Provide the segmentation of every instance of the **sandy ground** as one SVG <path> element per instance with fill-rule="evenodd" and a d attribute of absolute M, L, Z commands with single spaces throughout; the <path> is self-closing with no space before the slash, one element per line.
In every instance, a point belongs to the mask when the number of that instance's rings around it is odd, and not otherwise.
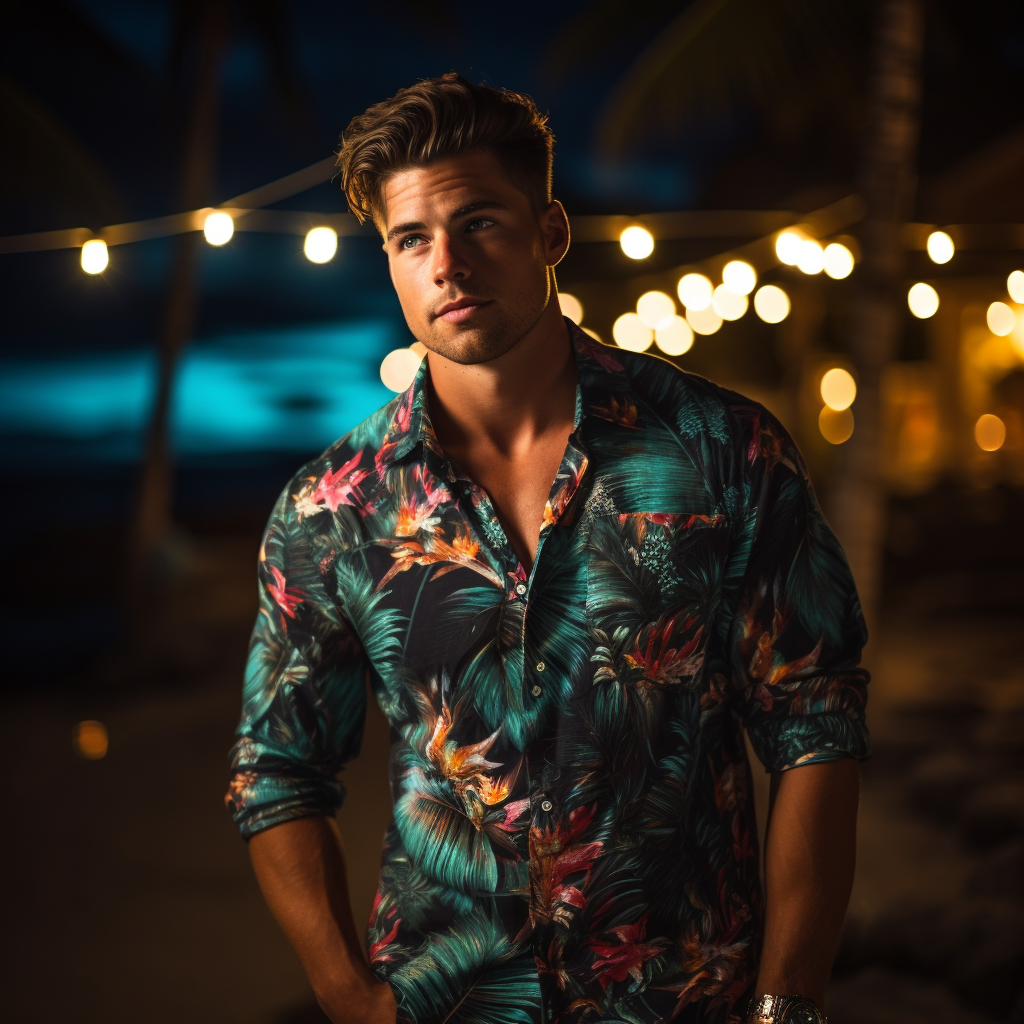
<path fill-rule="evenodd" d="M 77 688 L 64 686 L 42 699 L 47 680 L 28 681 L 8 704 L 4 732 L 14 784 L 7 787 L 5 1019 L 23 1022 L 236 1022 L 282 1024 L 322 1021 L 299 965 L 262 902 L 242 843 L 222 805 L 232 733 L 237 718 L 245 641 L 255 608 L 251 545 L 222 539 L 199 544 L 194 570 L 170 598 L 144 656 L 110 655 Z M 864 770 L 858 875 L 828 1004 L 832 1024 L 970 1024 L 1024 1020 L 1024 692 L 1017 573 L 1008 568 L 968 582 L 989 600 L 974 600 L 958 576 L 923 579 L 892 599 L 865 663 L 873 672 L 869 716 L 877 754 Z M 367 920 L 377 877 L 381 838 L 389 815 L 385 720 L 372 703 L 362 755 L 345 773 L 349 796 L 340 816 L 357 924 Z M 101 719 L 110 731 L 109 753 L 101 760 L 85 761 L 72 752 L 72 728 L 83 719 Z"/>

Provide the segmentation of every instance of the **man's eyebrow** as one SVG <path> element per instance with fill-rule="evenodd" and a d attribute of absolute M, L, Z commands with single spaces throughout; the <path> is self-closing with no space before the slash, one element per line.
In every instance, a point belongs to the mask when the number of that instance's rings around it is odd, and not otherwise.
<path fill-rule="evenodd" d="M 480 200 L 468 204 L 454 211 L 449 219 L 455 220 L 483 209 L 507 209 L 506 205 L 494 200 Z M 408 222 L 396 226 L 388 231 L 387 238 L 388 243 L 397 235 L 416 230 L 423 230 L 426 225 L 422 222 Z"/>

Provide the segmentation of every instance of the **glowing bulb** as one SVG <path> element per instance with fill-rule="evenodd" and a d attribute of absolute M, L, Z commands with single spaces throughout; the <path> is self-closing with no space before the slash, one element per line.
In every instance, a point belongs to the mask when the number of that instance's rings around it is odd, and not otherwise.
<path fill-rule="evenodd" d="M 842 444 L 852 436 L 854 425 L 854 416 L 849 408 L 839 411 L 832 410 L 826 405 L 820 412 L 818 421 L 821 434 L 829 443 L 836 445 Z"/>
<path fill-rule="evenodd" d="M 998 450 L 1003 445 L 1006 435 L 1006 428 L 1002 419 L 995 415 L 986 413 L 979 417 L 975 425 L 975 441 L 982 450 L 989 452 Z"/>
<path fill-rule="evenodd" d="M 758 317 L 767 323 L 775 324 L 781 322 L 788 316 L 791 307 L 788 295 L 782 288 L 774 285 L 764 285 L 754 293 L 754 307 Z"/>
<path fill-rule="evenodd" d="M 629 258 L 637 260 L 647 258 L 654 250 L 654 239 L 648 230 L 638 225 L 626 227 L 620 236 L 620 244 L 623 251 Z"/>
<path fill-rule="evenodd" d="M 825 264 L 823 247 L 816 239 L 806 239 L 802 241 L 796 264 L 801 271 L 809 275 L 815 275 L 822 272 Z"/>
<path fill-rule="evenodd" d="M 1017 303 L 1024 304 L 1024 271 L 1019 270 L 1015 270 L 1008 275 L 1007 282 L 1007 290 L 1012 300 Z"/>
<path fill-rule="evenodd" d="M 613 325 L 612 334 L 617 346 L 630 351 L 641 352 L 649 348 L 654 339 L 654 331 L 645 324 L 635 312 L 627 312 L 616 319 Z"/>
<path fill-rule="evenodd" d="M 722 272 L 722 280 L 724 287 L 734 294 L 744 296 L 749 295 L 756 285 L 757 281 L 757 275 L 753 266 L 743 260 L 732 260 L 725 265 Z"/>
<path fill-rule="evenodd" d="M 854 267 L 854 260 L 852 252 L 844 245 L 840 243 L 834 242 L 825 247 L 823 255 L 825 273 L 831 278 L 839 280 L 848 277 Z"/>
<path fill-rule="evenodd" d="M 203 232 L 208 243 L 215 246 L 221 246 L 230 240 L 234 232 L 234 224 L 231 215 L 224 211 L 214 211 L 206 216 L 203 226 Z"/>
<path fill-rule="evenodd" d="M 713 334 L 721 328 L 723 321 L 720 315 L 711 305 L 702 310 L 686 309 L 686 320 L 696 334 L 707 335 Z"/>
<path fill-rule="evenodd" d="M 678 315 L 674 315 L 655 328 L 655 342 L 658 348 L 667 355 L 676 356 L 684 354 L 692 347 L 694 340 L 694 333 L 686 319 Z"/>
<path fill-rule="evenodd" d="M 104 271 L 108 265 L 109 257 L 107 245 L 102 239 L 90 239 L 84 243 L 81 253 L 81 267 L 88 274 L 95 275 Z"/>
<path fill-rule="evenodd" d="M 583 317 L 583 306 L 579 299 L 570 293 L 558 292 L 558 301 L 562 314 L 578 325 L 582 323 Z"/>
<path fill-rule="evenodd" d="M 749 301 L 746 295 L 738 295 L 732 292 L 723 284 L 715 288 L 712 300 L 712 307 L 723 320 L 738 320 L 744 315 L 749 305 Z"/>
<path fill-rule="evenodd" d="M 664 292 L 658 291 L 650 291 L 643 294 L 637 301 L 636 310 L 642 322 L 652 329 L 657 328 L 660 323 L 675 314 L 676 308 L 674 300 Z"/>
<path fill-rule="evenodd" d="M 708 308 L 711 304 L 713 293 L 713 286 L 711 281 L 704 275 L 697 273 L 687 273 L 679 281 L 677 287 L 677 293 L 680 300 L 687 310 L 699 311 Z"/>
<path fill-rule="evenodd" d="M 856 384 L 852 376 L 847 370 L 836 367 L 829 370 L 823 375 L 820 386 L 820 394 L 825 405 L 832 410 L 838 412 L 850 408 L 856 396 Z"/>
<path fill-rule="evenodd" d="M 410 387 L 423 359 L 410 348 L 401 348 L 389 352 L 381 363 L 380 376 L 386 387 L 395 392 L 403 392 Z"/>
<path fill-rule="evenodd" d="M 95 760 L 103 758 L 108 750 L 108 733 L 103 723 L 93 720 L 87 720 L 78 723 L 73 732 L 73 747 L 76 753 L 82 758 Z"/>
<path fill-rule="evenodd" d="M 304 245 L 304 254 L 312 263 L 321 264 L 329 262 L 337 252 L 338 241 L 336 232 L 331 227 L 321 226 L 312 228 L 306 235 Z"/>
<path fill-rule="evenodd" d="M 945 264 L 951 260 L 956 250 L 951 236 L 943 231 L 934 231 L 928 236 L 926 244 L 927 253 L 932 261 L 937 264 Z"/>
<path fill-rule="evenodd" d="M 1016 321 L 1014 311 L 1005 303 L 997 301 L 989 305 L 986 315 L 986 320 L 990 331 L 997 336 L 1004 337 L 1008 335 L 1013 331 Z"/>
<path fill-rule="evenodd" d="M 780 262 L 789 265 L 797 265 L 804 239 L 796 231 L 786 230 L 779 234 L 776 240 L 775 251 Z"/>
<path fill-rule="evenodd" d="M 915 317 L 923 319 L 929 318 L 937 312 L 939 305 L 939 296 L 935 289 L 927 283 L 919 282 L 911 286 L 908 292 L 908 305 L 911 312 Z"/>
<path fill-rule="evenodd" d="M 408 348 L 417 355 L 421 361 L 426 356 L 427 352 L 426 346 L 417 341 L 412 343 Z"/>

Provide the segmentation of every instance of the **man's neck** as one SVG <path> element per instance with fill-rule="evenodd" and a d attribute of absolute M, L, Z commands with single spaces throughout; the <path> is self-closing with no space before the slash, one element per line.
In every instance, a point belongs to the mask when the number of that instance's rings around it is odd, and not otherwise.
<path fill-rule="evenodd" d="M 571 428 L 575 408 L 576 368 L 570 336 L 558 306 L 556 291 L 552 288 L 551 301 L 533 327 L 511 350 L 500 357 L 481 364 L 463 365 L 429 352 L 431 420 L 441 446 L 455 454 L 483 445 L 512 460 L 550 430 L 560 430 L 567 420 Z"/>

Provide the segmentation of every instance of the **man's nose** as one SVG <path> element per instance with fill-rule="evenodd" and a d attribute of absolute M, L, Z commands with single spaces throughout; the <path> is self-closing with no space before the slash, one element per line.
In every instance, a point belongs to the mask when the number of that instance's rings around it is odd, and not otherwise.
<path fill-rule="evenodd" d="M 461 281 L 466 279 L 470 274 L 471 269 L 458 243 L 445 233 L 440 233 L 434 238 L 433 254 L 435 283 L 442 285 L 454 281 Z"/>

